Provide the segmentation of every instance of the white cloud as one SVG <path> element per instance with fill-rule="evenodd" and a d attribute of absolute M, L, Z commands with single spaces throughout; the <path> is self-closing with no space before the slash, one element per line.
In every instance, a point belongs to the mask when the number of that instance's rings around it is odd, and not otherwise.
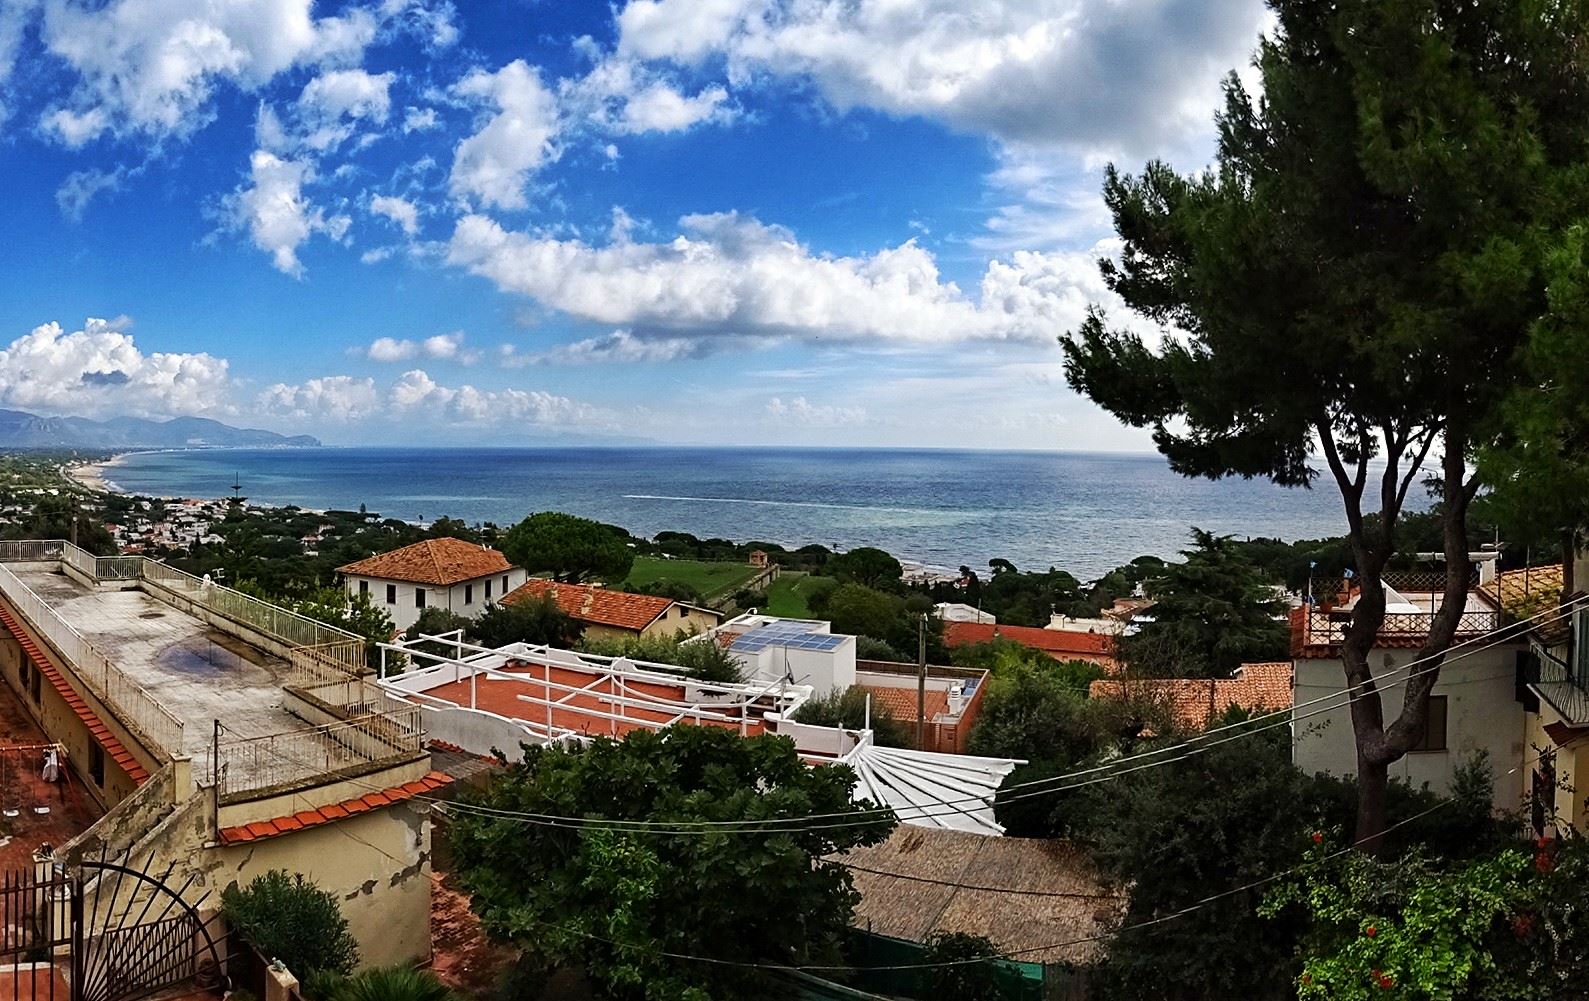
<path fill-rule="evenodd" d="M 440 125 L 437 113 L 434 108 L 410 107 L 406 109 L 402 130 L 406 134 L 434 129 Z"/>
<path fill-rule="evenodd" d="M 581 241 L 509 232 L 489 218 L 472 214 L 460 220 L 446 249 L 447 261 L 493 281 L 502 290 L 522 294 L 577 318 L 628 326 L 644 334 L 798 337 L 809 341 L 883 341 L 924 344 L 980 339 L 1048 342 L 1083 318 L 1088 303 L 1108 298 L 1094 261 L 1098 253 L 1017 253 L 987 265 L 975 300 L 940 276 L 933 255 L 912 241 L 865 256 L 837 257 L 814 254 L 785 229 L 732 213 L 684 217 L 680 234 L 668 242 L 638 243 L 620 239 L 598 247 Z"/>
<path fill-rule="evenodd" d="M 693 97 L 687 97 L 665 83 L 654 83 L 627 99 L 624 105 L 621 121 L 623 130 L 631 133 L 684 131 L 694 125 L 720 116 L 722 106 L 727 97 L 726 89 L 717 86 L 706 88 Z"/>
<path fill-rule="evenodd" d="M 418 207 L 412 202 L 399 197 L 389 196 L 375 196 L 370 203 L 370 210 L 375 214 L 389 219 L 398 225 L 406 235 L 413 236 L 418 232 Z"/>
<path fill-rule="evenodd" d="M 501 345 L 498 362 L 509 369 L 535 365 L 562 365 L 646 363 L 664 363 L 701 354 L 702 344 L 689 338 L 665 338 L 649 339 L 637 337 L 626 330 L 616 330 L 604 335 L 578 340 L 543 352 L 528 354 L 521 353 L 512 345 Z"/>
<path fill-rule="evenodd" d="M 218 83 L 227 82 L 252 91 L 293 66 L 352 62 L 373 41 L 380 23 L 375 12 L 355 6 L 336 16 L 313 18 L 313 0 L 233 0 L 195 5 L 185 0 L 110 0 L 104 3 L 86 3 L 81 0 L 47 0 L 40 35 L 47 51 L 72 69 L 77 82 L 66 102 L 44 115 L 45 128 L 69 145 L 78 145 L 103 133 L 184 136 L 212 119 L 211 101 Z"/>
<path fill-rule="evenodd" d="M 76 171 L 68 175 L 56 192 L 57 205 L 64 216 L 74 222 L 80 222 L 89 204 L 101 193 L 118 191 L 129 171 L 124 168 L 118 167 L 109 171 L 92 168 Z"/>
<path fill-rule="evenodd" d="M 247 229 L 254 245 L 272 256 L 273 265 L 280 271 L 294 277 L 303 277 L 304 270 L 297 256 L 297 248 L 315 233 L 323 233 L 340 240 L 351 223 L 347 216 L 329 215 L 309 202 L 302 189 L 314 176 L 313 166 L 306 160 L 285 159 L 261 148 L 251 156 L 250 185 L 235 192 L 227 201 L 233 225 Z"/>
<path fill-rule="evenodd" d="M 557 153 L 553 144 L 559 128 L 558 108 L 553 94 L 542 84 L 537 70 L 518 59 L 493 73 L 475 70 L 453 88 L 459 96 L 488 103 L 494 110 L 477 132 L 457 144 L 448 186 L 455 197 L 483 205 L 509 209 L 526 207 L 525 187 L 531 174 Z"/>
<path fill-rule="evenodd" d="M 813 405 L 803 396 L 798 396 L 786 401 L 779 397 L 770 397 L 765 408 L 765 414 L 774 424 L 816 427 L 836 427 L 851 426 L 867 423 L 868 416 L 865 408 L 830 405 Z"/>
<path fill-rule="evenodd" d="M 263 413 L 299 420 L 357 421 L 369 417 L 378 410 L 380 402 L 373 379 L 338 375 L 312 379 L 297 385 L 278 383 L 267 388 L 259 397 L 259 407 Z"/>
<path fill-rule="evenodd" d="M 702 66 L 715 57 L 725 59 L 730 81 L 743 82 L 762 75 L 810 79 L 825 98 L 841 110 L 863 105 L 893 114 L 929 116 L 963 130 L 1011 141 L 1048 144 L 1084 151 L 1141 151 L 1171 135 L 1204 134 L 1221 75 L 1246 60 L 1255 34 L 1265 20 L 1261 0 L 919 0 L 915 2 L 855 3 L 850 0 L 631 0 L 617 16 L 620 56 Z"/>
<path fill-rule="evenodd" d="M 474 355 L 463 350 L 464 335 L 462 330 L 417 340 L 400 339 L 384 336 L 373 341 L 362 353 L 370 360 L 383 363 L 408 361 L 420 357 L 442 360 L 459 360 L 469 364 L 476 359 Z"/>
<path fill-rule="evenodd" d="M 8 84 L 13 74 L 24 37 L 40 5 L 40 0 L 0 0 L 0 126 L 4 125 L 10 114 Z"/>
<path fill-rule="evenodd" d="M 584 425 L 600 423 L 603 416 L 596 409 L 566 397 L 541 391 L 529 391 L 513 388 L 501 390 L 481 390 L 469 385 L 450 387 L 439 384 L 421 369 L 405 372 L 391 388 L 388 397 L 392 409 L 398 412 L 423 415 L 450 424 L 503 426 L 513 422 L 540 425 Z"/>
<path fill-rule="evenodd" d="M 228 412 L 231 386 L 227 362 L 206 353 L 143 353 L 124 329 L 127 319 L 108 320 L 89 318 L 82 329 L 67 334 L 57 322 L 43 324 L 0 350 L 0 404 L 57 415 L 131 415 L 157 417 Z"/>
<path fill-rule="evenodd" d="M 341 144 L 354 133 L 357 123 L 365 121 L 378 125 L 387 121 L 391 108 L 390 88 L 395 79 L 395 73 L 370 74 L 361 69 L 327 71 L 308 83 L 299 97 L 297 108 L 302 143 L 313 150 L 324 151 Z"/>

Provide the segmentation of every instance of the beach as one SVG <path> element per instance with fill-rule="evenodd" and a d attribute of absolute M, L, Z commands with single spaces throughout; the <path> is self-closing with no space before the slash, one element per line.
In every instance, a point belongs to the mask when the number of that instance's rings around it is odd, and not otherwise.
<path fill-rule="evenodd" d="M 68 477 L 86 489 L 98 493 L 120 492 L 120 488 L 106 475 L 109 470 L 122 464 L 129 453 L 119 453 L 107 459 L 85 463 L 72 464 L 65 467 L 64 471 Z"/>

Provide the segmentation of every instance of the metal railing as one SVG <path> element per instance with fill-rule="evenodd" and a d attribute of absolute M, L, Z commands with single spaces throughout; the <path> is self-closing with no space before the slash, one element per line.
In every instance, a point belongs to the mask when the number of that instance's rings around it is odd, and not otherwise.
<path fill-rule="evenodd" d="M 1350 623 L 1350 613 L 1343 611 L 1310 610 L 1306 612 L 1303 621 L 1303 639 L 1306 645 L 1338 645 L 1343 642 Z M 1435 613 L 1387 613 L 1377 633 L 1379 639 L 1415 640 L 1421 637 L 1427 637 L 1433 625 Z M 1469 638 L 1488 634 L 1501 628 L 1500 610 L 1466 610 L 1460 617 L 1454 634 L 1454 638 Z"/>
<path fill-rule="evenodd" d="M 27 622 L 70 662 L 72 673 L 83 681 L 102 701 L 120 713 L 154 744 L 154 750 L 176 755 L 183 747 L 184 723 L 146 689 L 112 664 L 108 657 L 86 639 L 7 567 L 0 563 L 0 592 Z"/>
<path fill-rule="evenodd" d="M 66 543 L 60 540 L 8 540 L 0 542 L 0 563 L 19 562 L 54 562 L 62 559 Z"/>
<path fill-rule="evenodd" d="M 1447 583 L 1446 573 L 1442 570 L 1437 571 L 1386 571 L 1381 578 L 1384 584 L 1403 592 L 1414 592 L 1443 593 Z M 1477 567 L 1470 567 L 1465 579 L 1465 589 L 1470 590 L 1478 586 L 1480 577 Z M 1349 586 L 1357 582 L 1349 580 L 1343 582 L 1343 586 Z"/>
<path fill-rule="evenodd" d="M 223 799 L 237 800 L 280 793 L 384 768 L 414 757 L 423 752 L 422 712 L 419 706 L 405 705 L 321 726 L 254 737 L 224 737 L 204 753 L 202 763 Z"/>
<path fill-rule="evenodd" d="M 291 646 L 320 647 L 349 642 L 363 643 L 362 638 L 351 632 L 322 622 L 212 581 L 207 581 L 158 561 L 143 559 L 142 577 L 219 614 L 226 616 Z"/>

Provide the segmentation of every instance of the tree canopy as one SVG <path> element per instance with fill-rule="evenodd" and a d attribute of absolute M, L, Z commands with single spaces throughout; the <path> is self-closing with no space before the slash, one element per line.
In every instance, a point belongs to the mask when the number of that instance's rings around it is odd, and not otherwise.
<path fill-rule="evenodd" d="M 872 547 L 859 547 L 834 556 L 827 561 L 825 573 L 842 581 L 849 581 L 873 588 L 887 590 L 899 588 L 903 568 L 898 560 L 884 550 Z"/>
<path fill-rule="evenodd" d="M 1101 262 L 1106 283 L 1163 338 L 1111 325 L 1100 308 L 1064 340 L 1069 382 L 1128 424 L 1152 429 L 1157 448 L 1184 475 L 1263 477 L 1297 487 L 1315 482 L 1319 455 L 1344 506 L 1353 558 L 1365 586 L 1342 648 L 1348 684 L 1366 684 L 1373 675 L 1366 658 L 1385 611 L 1380 575 L 1395 549 L 1399 515 L 1426 456 L 1434 452 L 1443 486 L 1444 606 L 1432 623 L 1424 656 L 1447 649 L 1466 597 L 1468 507 L 1480 484 L 1469 465 L 1478 447 L 1500 438 L 1506 401 L 1528 379 L 1525 360 L 1555 308 L 1545 292 L 1572 233 L 1589 213 L 1589 65 L 1578 56 L 1589 33 L 1589 7 L 1504 0 L 1392 0 L 1331 4 L 1271 0 L 1276 25 L 1257 53 L 1263 100 L 1253 100 L 1234 75 L 1227 79 L 1215 167 L 1188 177 L 1154 161 L 1133 177 L 1110 168 L 1103 193 L 1124 246 L 1118 261 Z M 1436 669 L 1407 683 L 1400 713 L 1388 724 L 1377 689 L 1351 706 L 1361 781 L 1360 834 L 1371 839 L 1382 829 L 1389 764 L 1407 752 L 1424 722 Z"/>
<path fill-rule="evenodd" d="M 499 647 L 518 642 L 566 647 L 580 636 L 580 628 L 559 606 L 549 594 L 523 596 L 511 603 L 491 603 L 468 627 L 468 634 L 473 641 L 482 646 Z"/>
<path fill-rule="evenodd" d="M 858 898 L 847 870 L 829 860 L 833 853 L 882 841 L 895 825 L 888 813 L 758 834 L 623 833 L 591 827 L 530 825 L 506 816 L 460 811 L 453 839 L 458 875 L 488 933 L 551 965 L 583 968 L 610 997 L 653 1001 L 727 999 L 765 995 L 738 967 L 672 959 L 664 953 L 709 957 L 734 963 L 801 964 L 831 962 Z M 846 766 L 807 767 L 787 738 L 765 735 L 746 739 L 721 728 L 683 725 L 656 732 L 637 729 L 620 742 L 601 737 L 581 749 L 527 747 L 522 761 L 498 770 L 491 784 L 469 801 L 494 810 L 609 819 L 679 823 L 772 820 L 852 814 L 863 808 L 849 799 L 855 774 Z"/>
<path fill-rule="evenodd" d="M 527 517 L 507 531 L 501 549 L 508 559 L 532 573 L 548 572 L 560 582 L 580 582 L 592 577 L 611 582 L 623 581 L 632 567 L 635 558 L 627 533 L 622 529 L 593 520 L 557 512 L 538 512 Z"/>
<path fill-rule="evenodd" d="M 1160 676 L 1226 677 L 1243 662 L 1285 659 L 1288 651 L 1288 630 L 1283 617 L 1286 608 L 1269 583 L 1228 536 L 1217 536 L 1201 529 L 1193 529 L 1194 548 L 1183 552 L 1184 562 L 1165 565 L 1162 574 L 1148 581 L 1149 594 L 1154 600 L 1150 620 L 1141 624 L 1137 633 L 1122 640 L 1122 648 L 1134 671 Z"/>

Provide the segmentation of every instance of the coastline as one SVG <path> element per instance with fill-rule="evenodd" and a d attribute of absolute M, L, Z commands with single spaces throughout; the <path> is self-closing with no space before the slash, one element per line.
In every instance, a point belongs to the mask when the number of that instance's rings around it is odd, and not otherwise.
<path fill-rule="evenodd" d="M 125 457 L 131 452 L 115 453 L 106 459 L 93 462 L 73 464 L 65 467 L 64 471 L 71 480 L 93 493 L 124 493 L 107 475 L 107 471 L 123 462 Z"/>

